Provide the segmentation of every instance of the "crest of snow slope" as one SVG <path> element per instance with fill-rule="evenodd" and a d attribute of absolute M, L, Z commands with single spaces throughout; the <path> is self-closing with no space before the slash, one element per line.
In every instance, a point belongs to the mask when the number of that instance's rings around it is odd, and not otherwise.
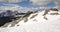
<path fill-rule="evenodd" d="M 60 15 L 49 15 L 48 14 L 46 16 L 48 18 L 48 20 L 45 20 L 42 15 L 44 14 L 44 11 L 32 14 L 28 17 L 28 21 L 26 23 L 23 22 L 24 20 L 20 21 L 18 24 L 17 23 L 15 27 L 0 28 L 0 30 L 1 32 L 60 32 Z M 36 15 L 34 18 L 30 19 L 33 15 Z M 20 26 L 17 26 L 17 25 L 20 25 Z M 37 15 L 36 14 L 37 14 Z"/>

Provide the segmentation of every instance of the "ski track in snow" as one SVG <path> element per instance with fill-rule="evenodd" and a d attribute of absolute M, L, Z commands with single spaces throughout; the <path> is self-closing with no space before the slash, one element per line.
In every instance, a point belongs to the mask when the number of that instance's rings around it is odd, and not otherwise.
<path fill-rule="evenodd" d="M 40 12 L 42 13 L 34 13 L 39 15 L 37 15 L 37 16 L 31 19 L 29 18 L 33 15 L 35 14 L 31 14 L 29 17 L 27 22 L 26 23 L 22 22 L 25 20 L 23 20 L 17 24 L 16 23 L 15 27 L 12 27 L 0 28 L 0 32 L 60 32 L 60 15 L 47 15 L 45 16 L 49 19 L 47 20 L 45 20 L 42 15 L 43 15 L 44 12 Z M 19 25 L 21 26 L 16 26 Z"/>

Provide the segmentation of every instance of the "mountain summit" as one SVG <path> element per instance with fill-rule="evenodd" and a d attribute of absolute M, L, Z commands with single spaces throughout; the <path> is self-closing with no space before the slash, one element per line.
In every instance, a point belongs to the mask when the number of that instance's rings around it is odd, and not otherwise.
<path fill-rule="evenodd" d="M 42 11 L 41 13 L 39 10 L 38 12 L 31 12 L 30 11 L 26 13 L 25 15 L 15 22 L 15 21 L 12 21 L 13 22 L 7 23 L 8 24 L 6 28 L 2 28 L 0 29 L 1 32 L 6 32 L 9 31 L 9 32 L 13 31 L 13 32 L 60 32 L 60 29 L 59 28 L 60 28 L 60 15 L 59 14 L 60 12 L 58 11 L 56 12 L 55 13 L 58 13 L 58 14 L 51 14 L 51 13 L 49 14 L 50 11 L 51 11 L 51 9 L 48 9 L 49 12 L 45 14 L 45 12 L 46 10 Z M 13 27 L 10 26 L 13 25 Z M 3 26 L 4 27 L 6 24 Z M 44 17 L 46 17 L 44 18 Z M 53 10 L 53 9 L 52 9 Z M 54 13 L 54 12 L 53 13 Z M 46 19 L 47 18 L 47 19 Z"/>

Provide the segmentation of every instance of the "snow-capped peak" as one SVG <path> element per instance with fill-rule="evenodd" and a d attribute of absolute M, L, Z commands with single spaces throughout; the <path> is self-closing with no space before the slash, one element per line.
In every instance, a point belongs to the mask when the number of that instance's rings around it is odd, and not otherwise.
<path fill-rule="evenodd" d="M 18 20 L 16 22 L 18 21 L 20 22 L 17 22 L 19 23 L 12 22 L 7 24 L 13 25 L 11 24 L 14 23 L 15 23 L 15 26 L 13 27 L 8 26 L 8 27 L 3 29 L 3 28 L 0 29 L 2 32 L 4 32 L 4 31 L 7 32 L 7 31 L 11 32 L 13 29 L 13 32 L 60 32 L 60 28 L 59 30 L 60 26 L 60 17 L 59 13 L 57 14 L 52 15 L 47 13 L 46 15 L 45 12 L 47 10 L 45 10 L 41 12 L 31 13 L 33 12 L 28 12 L 27 14 Z M 47 19 L 47 20 L 44 18 L 45 16 Z M 44 14 L 45 14 L 45 15 L 44 16 Z M 22 18 L 23 18 L 24 19 L 22 19 Z M 22 21 L 20 21 L 19 21 L 20 20 Z M 28 21 L 25 21 L 26 20 Z M 23 29 L 20 29 L 21 28 Z M 4 30 L 5 29 L 7 30 Z M 16 29 L 17 29 L 17 30 L 16 31 Z M 3 31 L 2 31 L 2 30 L 3 30 Z"/>

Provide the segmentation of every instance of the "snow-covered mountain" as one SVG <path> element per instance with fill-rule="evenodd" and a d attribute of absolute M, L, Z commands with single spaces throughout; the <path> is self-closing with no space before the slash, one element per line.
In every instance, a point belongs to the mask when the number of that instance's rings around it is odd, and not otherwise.
<path fill-rule="evenodd" d="M 23 7 L 18 5 L 12 4 L 5 4 L 4 6 L 0 6 L 0 11 L 7 11 L 5 10 L 17 11 L 21 13 L 25 13 L 30 10 L 33 10 L 33 8 Z"/>
<path fill-rule="evenodd" d="M 37 11 L 41 10 L 40 11 L 45 9 L 48 8 L 48 9 L 52 7 L 39 7 L 33 8 L 35 7 L 30 8 L 28 7 L 24 7 L 14 4 L 4 4 L 4 6 L 0 6 L 0 11 L 2 12 L 7 10 L 16 11 L 20 12 L 21 13 L 26 13 L 28 11 L 36 11 L 39 10 Z"/>
<path fill-rule="evenodd" d="M 41 12 L 40 11 L 36 12 L 30 12 L 29 14 L 29 12 L 23 17 L 16 21 L 17 22 L 18 21 L 20 22 L 16 23 L 14 21 L 10 23 L 6 23 L 9 24 L 8 26 L 4 28 L 0 28 L 0 32 L 60 32 L 60 14 L 59 16 L 60 12 L 57 12 L 59 13 L 55 15 L 54 13 L 54 15 L 48 14 L 45 15 L 45 16 L 48 20 L 45 19 L 43 15 L 45 11 L 45 10 Z M 12 24 L 15 23 L 15 26 L 11 27 L 11 23 Z"/>

